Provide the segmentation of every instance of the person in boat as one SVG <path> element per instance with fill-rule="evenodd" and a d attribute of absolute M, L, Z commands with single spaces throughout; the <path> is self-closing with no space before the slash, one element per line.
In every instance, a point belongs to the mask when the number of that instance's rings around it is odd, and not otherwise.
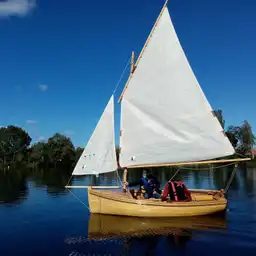
<path fill-rule="evenodd" d="M 188 190 L 183 181 L 174 181 L 172 178 L 166 185 L 163 192 L 161 196 L 161 200 L 164 201 L 168 201 L 168 197 L 169 197 L 169 201 L 190 201 L 192 200 L 190 191 Z"/>
<path fill-rule="evenodd" d="M 151 174 L 146 170 L 143 170 L 143 172 L 142 176 L 139 181 L 129 183 L 127 182 L 128 187 L 137 186 L 139 185 L 139 189 L 137 194 L 139 194 L 143 196 L 143 197 L 147 199 L 152 198 L 160 198 L 161 196 L 160 183 L 156 177 Z M 133 196 L 136 197 L 138 196 L 134 195 L 134 190 L 132 190 Z"/>

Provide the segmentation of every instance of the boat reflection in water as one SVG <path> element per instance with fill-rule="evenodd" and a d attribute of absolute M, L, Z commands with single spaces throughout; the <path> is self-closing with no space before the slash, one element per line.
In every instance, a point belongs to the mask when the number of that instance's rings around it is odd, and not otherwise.
<path fill-rule="evenodd" d="M 184 247 L 187 242 L 192 239 L 193 232 L 198 231 L 225 231 L 227 227 L 226 219 L 224 214 L 202 216 L 198 217 L 174 218 L 145 218 L 125 217 L 96 214 L 91 214 L 90 217 L 88 231 L 88 240 L 91 242 L 96 241 L 94 242 L 104 241 L 104 244 L 110 243 L 116 240 L 122 241 L 125 250 L 130 252 L 134 249 L 138 251 L 138 247 L 144 247 L 143 251 L 148 253 L 153 250 L 154 251 L 161 239 L 166 239 L 167 246 Z"/>
<path fill-rule="evenodd" d="M 96 214 L 91 214 L 89 222 L 88 239 L 92 240 L 103 239 L 107 239 L 133 237 L 153 236 L 157 235 L 178 234 L 187 234 L 187 231 L 204 230 L 210 230 L 221 229 L 225 230 L 227 225 L 226 224 L 226 220 L 224 215 L 214 215 L 195 217 L 188 217 L 184 218 L 180 217 L 174 218 L 144 218 L 126 217 L 106 215 Z"/>

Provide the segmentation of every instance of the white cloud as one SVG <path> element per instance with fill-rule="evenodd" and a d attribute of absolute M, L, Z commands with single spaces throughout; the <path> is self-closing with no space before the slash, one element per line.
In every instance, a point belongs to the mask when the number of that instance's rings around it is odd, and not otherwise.
<path fill-rule="evenodd" d="M 0 17 L 18 16 L 23 17 L 21 16 L 25 16 L 30 12 L 36 7 L 36 0 L 3 0 L 5 1 L 0 1 Z"/>
<path fill-rule="evenodd" d="M 36 124 L 38 122 L 34 120 L 26 120 L 26 123 L 29 124 Z"/>
<path fill-rule="evenodd" d="M 39 84 L 39 88 L 42 92 L 46 92 L 48 89 L 48 85 L 44 84 Z"/>

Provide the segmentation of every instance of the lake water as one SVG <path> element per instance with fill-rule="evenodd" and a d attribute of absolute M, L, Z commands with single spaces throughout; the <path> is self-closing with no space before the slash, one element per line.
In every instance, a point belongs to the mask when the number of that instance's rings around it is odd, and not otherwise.
<path fill-rule="evenodd" d="M 87 194 L 85 189 L 73 189 L 72 191 L 85 205 L 63 188 L 68 179 L 63 177 L 58 173 L 43 172 L 27 179 L 21 175 L 14 174 L 1 177 L 0 186 L 0 256 L 11 255 L 68 255 L 72 256 L 93 255 L 215 255 L 256 255 L 256 169 L 238 169 L 228 193 L 228 209 L 225 216 L 217 216 L 190 218 L 186 220 L 172 219 L 165 229 L 161 229 L 163 222 L 156 223 L 135 219 L 122 219 L 110 216 L 104 218 L 100 216 L 91 216 L 87 208 Z M 181 171 L 178 178 L 183 179 L 189 188 L 224 188 L 233 169 L 217 169 L 213 171 L 209 170 L 193 171 L 186 170 Z M 87 184 L 91 182 L 99 184 L 117 184 L 117 179 L 111 173 L 93 180 L 89 177 L 75 180 L 73 184 Z M 156 174 L 163 184 L 171 177 L 173 171 L 160 171 Z M 144 226 L 146 231 L 134 232 L 128 236 L 122 236 L 130 227 L 143 227 Z M 140 176 L 140 172 L 132 171 L 129 178 L 136 181 Z M 159 229 L 147 231 L 152 223 L 152 228 L 159 225 Z M 108 230 L 113 232 L 107 235 Z M 116 235 L 117 229 L 121 232 Z"/>

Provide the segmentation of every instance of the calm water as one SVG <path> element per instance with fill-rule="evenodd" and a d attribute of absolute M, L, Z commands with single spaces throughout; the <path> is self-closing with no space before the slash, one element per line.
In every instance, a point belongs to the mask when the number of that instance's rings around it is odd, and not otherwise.
<path fill-rule="evenodd" d="M 112 217 L 90 216 L 88 209 L 71 194 L 63 188 L 68 178 L 62 178 L 56 173 L 41 173 L 32 178 L 27 179 L 17 174 L 1 178 L 0 187 L 0 255 L 70 255 L 74 256 L 89 255 L 199 255 L 229 255 L 256 255 L 256 169 L 239 169 L 231 186 L 228 195 L 229 202 L 226 216 L 189 218 L 185 220 L 170 220 L 154 222 L 149 220 L 123 219 Z M 214 171 L 181 171 L 179 178 L 184 180 L 190 188 L 224 188 L 233 169 L 219 169 Z M 116 184 L 116 178 L 109 174 L 91 181 L 97 184 Z M 73 189 L 72 192 L 87 205 L 87 194 L 85 189 Z M 163 184 L 171 175 L 173 171 L 163 172 L 159 171 L 157 176 Z M 87 178 L 73 181 L 73 184 L 88 184 L 91 180 Z M 134 232 L 128 236 L 123 236 L 131 227 L 138 228 L 138 232 Z M 130 176 L 133 180 L 139 178 L 140 172 L 131 172 Z M 152 232 L 147 231 L 148 227 L 152 227 Z"/>

